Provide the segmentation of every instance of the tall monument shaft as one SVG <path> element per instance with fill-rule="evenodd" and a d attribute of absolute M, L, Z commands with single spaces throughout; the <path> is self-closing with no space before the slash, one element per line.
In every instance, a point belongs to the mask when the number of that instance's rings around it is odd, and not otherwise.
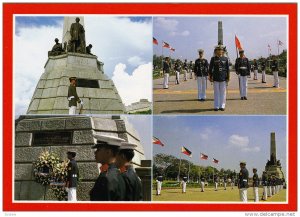
<path fill-rule="evenodd" d="M 79 17 L 80 19 L 79 23 L 84 27 L 85 27 L 84 24 L 84 17 L 82 16 L 66 16 L 68 17 L 64 17 L 63 33 L 62 40 L 62 44 L 64 44 L 64 42 L 68 42 L 71 38 L 70 32 L 70 28 L 72 23 L 76 23 L 75 22 L 76 17 Z"/>
<path fill-rule="evenodd" d="M 223 44 L 223 34 L 222 21 L 218 21 L 218 44 L 224 45 Z"/>
<path fill-rule="evenodd" d="M 272 159 L 272 155 L 273 155 L 275 162 L 276 160 L 276 145 L 275 136 L 275 132 L 271 132 L 271 137 L 270 152 L 270 159 Z"/>

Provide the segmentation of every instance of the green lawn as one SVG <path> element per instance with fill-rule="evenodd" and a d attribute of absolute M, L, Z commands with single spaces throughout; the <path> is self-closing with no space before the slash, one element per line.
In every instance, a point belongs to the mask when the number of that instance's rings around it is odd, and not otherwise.
<path fill-rule="evenodd" d="M 217 192 L 211 187 L 206 187 L 205 192 L 201 192 L 201 188 L 187 188 L 186 194 L 182 194 L 180 188 L 166 189 L 162 189 L 160 196 L 157 196 L 155 190 L 152 191 L 153 195 L 153 201 L 220 201 L 239 202 L 239 191 L 237 187 L 234 187 L 234 189 L 229 188 L 228 187 L 226 191 L 222 186 Z M 268 197 L 268 202 L 286 202 L 286 189 L 283 189 L 277 194 L 271 197 Z M 253 188 L 248 188 L 248 202 L 254 202 Z M 259 188 L 259 199 L 261 199 L 262 193 L 262 188 Z M 263 200 L 259 202 L 264 202 Z"/>

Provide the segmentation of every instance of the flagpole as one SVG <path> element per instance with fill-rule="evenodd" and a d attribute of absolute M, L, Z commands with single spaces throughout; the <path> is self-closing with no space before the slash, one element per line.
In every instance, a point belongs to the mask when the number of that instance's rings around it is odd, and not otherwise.
<path fill-rule="evenodd" d="M 180 153 L 180 157 L 179 170 L 177 179 L 178 183 L 180 179 L 180 174 L 181 160 L 181 155 Z"/>
<path fill-rule="evenodd" d="M 190 162 L 189 160 L 189 164 L 188 177 L 188 184 L 190 181 L 189 177 L 190 169 Z"/>
<path fill-rule="evenodd" d="M 279 55 L 279 40 L 277 40 L 278 52 L 278 57 Z"/>
<path fill-rule="evenodd" d="M 163 40 L 162 43 L 162 70 L 163 68 L 163 63 L 164 59 L 163 52 Z"/>

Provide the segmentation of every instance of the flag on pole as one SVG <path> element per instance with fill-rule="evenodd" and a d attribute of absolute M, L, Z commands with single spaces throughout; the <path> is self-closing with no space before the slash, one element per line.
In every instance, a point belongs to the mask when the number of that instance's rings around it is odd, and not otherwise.
<path fill-rule="evenodd" d="M 207 160 L 208 158 L 208 156 L 202 153 L 200 153 L 200 158 L 204 160 Z"/>
<path fill-rule="evenodd" d="M 236 47 L 238 50 L 242 50 L 242 47 L 240 42 L 236 35 L 235 36 L 235 43 Z"/>
<path fill-rule="evenodd" d="M 217 164 L 219 163 L 219 160 L 218 160 L 214 158 L 213 157 L 213 162 Z"/>
<path fill-rule="evenodd" d="M 279 40 L 278 41 L 278 45 L 281 46 L 283 45 L 283 42 Z"/>
<path fill-rule="evenodd" d="M 182 146 L 181 151 L 182 153 L 190 157 L 192 157 L 192 152 L 186 148 L 187 147 Z"/>
<path fill-rule="evenodd" d="M 159 45 L 158 44 L 158 43 L 157 39 L 153 37 L 153 44 Z"/>
<path fill-rule="evenodd" d="M 153 136 L 153 144 L 155 144 L 163 146 L 165 145 L 161 142 L 161 140 L 156 137 Z"/>
<path fill-rule="evenodd" d="M 167 43 L 163 41 L 163 47 L 168 48 L 170 48 L 170 45 Z"/>
<path fill-rule="evenodd" d="M 175 52 L 175 48 L 170 47 L 170 50 L 174 52 Z"/>

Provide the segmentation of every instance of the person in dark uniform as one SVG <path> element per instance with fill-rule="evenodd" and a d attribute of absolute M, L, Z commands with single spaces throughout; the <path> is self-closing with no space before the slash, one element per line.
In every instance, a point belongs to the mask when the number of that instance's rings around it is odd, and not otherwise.
<path fill-rule="evenodd" d="M 270 65 L 271 69 L 271 70 L 273 74 L 274 79 L 274 83 L 273 87 L 279 88 L 279 83 L 278 68 L 278 60 L 277 62 L 276 58 L 274 54 L 272 57 L 271 67 Z"/>
<path fill-rule="evenodd" d="M 115 164 L 117 154 L 121 145 L 121 142 L 124 142 L 124 140 L 117 137 L 100 135 L 93 135 L 96 140 L 96 144 L 91 149 L 96 149 L 95 154 L 95 158 L 97 163 L 101 163 L 100 174 L 97 179 L 93 187 L 90 192 L 90 201 L 125 201 L 125 195 L 126 189 L 124 180 L 121 175 L 120 171 Z"/>
<path fill-rule="evenodd" d="M 198 100 L 203 101 L 205 101 L 206 97 L 206 90 L 208 71 L 208 62 L 204 57 L 204 51 L 203 49 L 199 49 L 198 51 L 199 55 L 199 58 L 195 61 L 194 70 L 196 77 L 197 75 L 198 93 Z"/>
<path fill-rule="evenodd" d="M 258 80 L 258 77 L 257 79 L 258 75 L 258 64 L 255 58 L 253 61 L 254 78 L 254 80 Z"/>
<path fill-rule="evenodd" d="M 240 93 L 241 100 L 247 100 L 247 78 L 250 74 L 250 66 L 248 58 L 246 58 L 244 54 L 244 50 L 239 50 L 240 57 L 236 59 L 235 68 L 236 72 L 239 77 L 239 81 Z"/>
<path fill-rule="evenodd" d="M 266 171 L 263 171 L 262 178 L 263 191 L 262 200 L 265 200 L 266 202 L 268 195 L 268 179 Z"/>
<path fill-rule="evenodd" d="M 271 187 L 272 183 L 272 179 L 270 174 L 268 177 L 268 183 L 267 181 L 268 187 L 268 197 L 271 197 L 272 195 L 272 185 Z"/>
<path fill-rule="evenodd" d="M 204 192 L 205 180 L 205 178 L 203 174 L 202 174 L 200 178 L 201 186 L 201 192 Z"/>
<path fill-rule="evenodd" d="M 156 191 L 156 195 L 159 195 L 157 196 L 161 195 L 162 184 L 163 180 L 163 176 L 159 173 L 156 178 L 156 184 L 157 182 Z"/>
<path fill-rule="evenodd" d="M 182 178 L 182 183 L 181 181 L 182 189 L 182 193 L 186 193 L 186 187 L 188 179 L 188 178 L 185 174 Z"/>
<path fill-rule="evenodd" d="M 215 174 L 214 179 L 214 183 L 215 189 L 213 190 L 218 191 L 218 186 L 219 178 L 217 174 Z"/>
<path fill-rule="evenodd" d="M 76 152 L 72 151 L 68 151 L 67 153 L 67 157 L 69 160 L 69 162 L 67 168 L 67 181 L 66 186 L 68 194 L 68 201 L 77 201 L 76 189 L 77 187 L 79 175 L 79 170 L 77 164 L 76 160 L 75 162 Z"/>
<path fill-rule="evenodd" d="M 181 60 L 177 59 L 174 66 L 175 74 L 175 84 L 180 84 L 179 80 L 181 67 L 180 62 L 180 61 Z"/>
<path fill-rule="evenodd" d="M 168 89 L 169 87 L 169 78 L 170 70 L 171 64 L 170 66 L 170 61 L 169 57 L 165 57 L 165 61 L 163 61 L 163 70 L 164 78 L 163 87 L 164 89 Z"/>
<path fill-rule="evenodd" d="M 266 83 L 266 71 L 265 73 L 266 67 L 266 61 L 263 57 L 261 60 L 261 64 L 262 78 L 262 83 Z"/>
<path fill-rule="evenodd" d="M 254 198 L 254 202 L 259 202 L 259 196 L 258 192 L 259 182 L 259 178 L 257 173 L 257 169 L 255 168 L 253 168 L 253 188 Z"/>
<path fill-rule="evenodd" d="M 227 190 L 227 175 L 224 175 L 223 181 L 224 189 L 225 190 Z"/>
<path fill-rule="evenodd" d="M 211 59 L 209 67 L 209 80 L 214 83 L 214 110 L 216 111 L 220 110 L 223 111 L 225 110 L 226 100 L 226 87 L 230 79 L 229 64 L 228 58 L 223 56 L 223 51 L 224 53 L 223 46 L 219 44 L 216 48 L 216 56 Z"/>
<path fill-rule="evenodd" d="M 122 141 L 121 146 L 119 152 L 117 155 L 116 160 L 116 165 L 120 170 L 122 176 L 124 180 L 126 187 L 125 201 L 141 201 L 143 200 L 142 191 L 142 186 L 140 178 L 139 178 L 134 169 L 131 162 L 134 156 L 134 150 L 136 149 L 137 145 L 131 143 L 123 142 Z"/>
<path fill-rule="evenodd" d="M 276 185 L 275 181 L 275 177 L 273 174 L 271 177 L 271 183 L 272 195 L 275 195 L 276 191 L 275 193 L 275 185 Z"/>
<path fill-rule="evenodd" d="M 194 62 L 190 61 L 189 65 L 188 68 L 189 66 L 190 79 L 193 79 L 193 63 Z"/>
<path fill-rule="evenodd" d="M 70 84 L 68 91 L 69 110 L 69 115 L 75 115 L 76 113 L 77 102 L 82 104 L 82 102 L 79 98 L 77 94 L 76 87 L 76 77 L 71 77 L 69 78 Z"/>
<path fill-rule="evenodd" d="M 243 202 L 247 202 L 247 190 L 249 186 L 248 181 L 249 183 L 249 173 L 247 169 L 246 168 L 246 162 L 242 161 L 241 163 L 240 161 L 240 167 L 241 169 L 239 175 L 238 185 L 240 196 L 240 200 Z"/>
<path fill-rule="evenodd" d="M 233 189 L 235 185 L 235 176 L 232 176 L 231 179 L 231 188 L 233 191 Z"/>
<path fill-rule="evenodd" d="M 183 64 L 183 69 L 184 77 L 184 81 L 187 81 L 187 77 L 188 67 L 187 59 L 186 58 Z"/>

